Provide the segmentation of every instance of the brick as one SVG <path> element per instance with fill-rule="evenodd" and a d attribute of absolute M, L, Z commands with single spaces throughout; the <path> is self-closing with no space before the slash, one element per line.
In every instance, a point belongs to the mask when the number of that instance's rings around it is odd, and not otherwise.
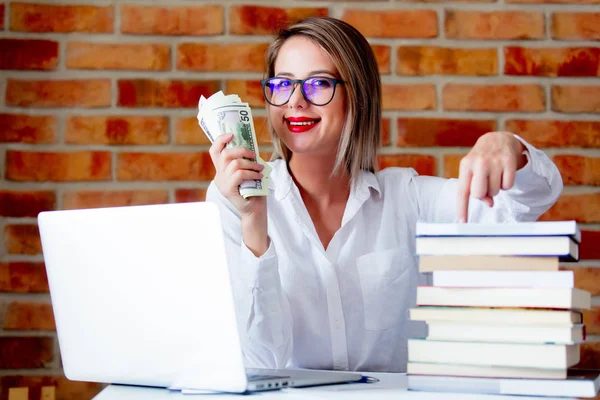
<path fill-rule="evenodd" d="M 587 267 L 584 265 L 569 266 L 569 263 L 565 263 L 561 266 L 561 270 L 570 271 L 574 272 L 575 283 L 575 287 L 586 291 L 590 292 L 592 296 L 596 296 L 600 295 L 600 268 L 596 267 Z"/>
<path fill-rule="evenodd" d="M 600 113 L 600 86 L 594 86 L 558 85 L 554 85 L 551 90 L 552 104 L 552 110 L 559 112 L 583 112 Z"/>
<path fill-rule="evenodd" d="M 3 329 L 6 330 L 56 330 L 53 312 L 51 304 L 45 303 L 23 302 L 11 302 L 8 305 L 4 314 Z"/>
<path fill-rule="evenodd" d="M 187 117 L 185 118 L 181 118 L 176 121 L 174 143 L 180 145 L 201 145 L 210 146 L 211 142 L 210 141 L 204 132 L 200 127 L 196 117 Z"/>
<path fill-rule="evenodd" d="M 97 33 L 111 33 L 114 29 L 113 25 L 114 13 L 113 6 L 62 5 L 40 4 L 16 2 L 12 2 L 10 8 L 10 30 L 14 31 L 35 32 L 46 32 L 67 33 L 74 32 Z"/>
<path fill-rule="evenodd" d="M 379 154 L 377 158 L 379 167 L 380 170 L 391 167 L 413 168 L 421 175 L 436 175 L 437 162 L 435 157 L 433 156 L 417 154 L 405 154 L 383 155 Z"/>
<path fill-rule="evenodd" d="M 39 232 L 37 225 L 27 224 L 19 224 L 17 225 L 7 225 L 4 229 L 4 238 L 5 246 L 9 254 L 22 254 L 33 255 L 42 253 L 42 250 Z"/>
<path fill-rule="evenodd" d="M 349 9 L 344 11 L 342 19 L 356 28 L 366 37 L 390 38 L 434 38 L 438 36 L 437 12 L 433 10 L 395 10 L 377 11 L 357 9 Z"/>
<path fill-rule="evenodd" d="M 208 152 L 192 152 L 188 153 L 122 153 L 118 155 L 117 176 L 119 181 L 194 181 L 211 180 L 214 178 L 215 170 Z"/>
<path fill-rule="evenodd" d="M 253 117 L 254 124 L 258 142 L 261 147 L 259 148 L 263 150 L 272 145 L 272 141 L 268 123 L 268 119 L 265 117 L 255 116 L 257 117 Z M 263 155 L 261 150 L 261 157 L 266 160 Z"/>
<path fill-rule="evenodd" d="M 600 231 L 582 230 L 582 239 L 580 245 L 580 258 L 586 260 L 600 260 L 600 248 L 596 245 L 600 239 Z"/>
<path fill-rule="evenodd" d="M 11 400 L 28 400 L 29 396 L 29 388 L 25 387 L 11 387 L 13 388 L 8 388 L 8 396 L 9 396 Z"/>
<path fill-rule="evenodd" d="M 178 70 L 193 71 L 239 72 L 262 72 L 264 69 L 264 57 L 269 44 L 267 43 L 242 43 L 224 44 L 212 43 L 208 44 L 192 43 L 182 43 L 177 48 L 177 66 Z"/>
<path fill-rule="evenodd" d="M 56 205 L 55 195 L 53 191 L 18 191 L 0 190 L 0 216 L 17 218 L 28 217 L 37 217 L 40 212 L 54 210 Z"/>
<path fill-rule="evenodd" d="M 118 106 L 123 107 L 160 107 L 171 108 L 188 107 L 197 108 L 199 99 L 201 95 L 208 97 L 216 92 L 220 89 L 220 81 L 214 81 L 169 80 L 159 80 L 141 79 L 125 80 L 118 80 Z"/>
<path fill-rule="evenodd" d="M 383 110 L 432 110 L 436 108 L 436 90 L 434 85 L 430 84 L 384 84 L 382 87 L 382 106 Z"/>
<path fill-rule="evenodd" d="M 228 93 L 237 93 L 243 101 L 248 103 L 252 107 L 265 107 L 266 103 L 265 102 L 261 85 L 259 80 L 227 80 L 225 92 Z"/>
<path fill-rule="evenodd" d="M 0 56 L 0 69 L 5 70 L 55 70 L 58 64 L 58 56 L 59 46 L 58 42 L 49 40 L 2 39 L 0 39 L 0 46 L 3 50 Z"/>
<path fill-rule="evenodd" d="M 96 144 L 119 145 L 150 145 L 167 144 L 169 141 L 169 121 L 168 117 L 140 116 L 72 116 L 67 120 L 65 139 L 65 143 L 70 144 Z"/>
<path fill-rule="evenodd" d="M 175 190 L 175 200 L 177 203 L 188 202 L 196 202 L 205 201 L 207 189 L 201 188 L 184 188 Z"/>
<path fill-rule="evenodd" d="M 381 142 L 381 146 L 390 146 L 391 144 L 391 120 L 388 118 L 383 118 L 382 121 L 382 129 Z"/>
<path fill-rule="evenodd" d="M 170 54 L 170 45 L 166 44 L 152 44 L 148 43 L 140 44 L 112 44 L 81 42 L 69 42 L 67 46 L 66 59 L 66 64 L 67 68 L 75 69 L 110 70 L 138 70 L 165 71 L 171 69 Z"/>
<path fill-rule="evenodd" d="M 594 305 L 591 310 L 583 311 L 583 321 L 585 325 L 587 335 L 588 334 L 600 334 L 600 307 Z"/>
<path fill-rule="evenodd" d="M 47 366 L 54 358 L 54 339 L 50 337 L 16 337 L 4 336 L 0 338 L 0 369 L 43 368 Z"/>
<path fill-rule="evenodd" d="M 508 120 L 506 123 L 506 130 L 517 133 L 534 146 L 539 147 L 573 147 L 596 148 L 600 147 L 600 122 L 594 121 L 582 121 L 540 120 Z"/>
<path fill-rule="evenodd" d="M 109 180 L 111 176 L 111 153 L 102 151 L 60 152 L 55 153 L 49 152 L 32 152 L 12 150 L 8 150 L 6 156 L 6 179 L 17 181 L 34 181 L 38 182 L 49 181 L 65 182 L 70 181 L 96 181 Z"/>
<path fill-rule="evenodd" d="M 402 46 L 397 49 L 397 66 L 396 73 L 400 75 L 432 75 L 436 74 L 443 75 L 498 75 L 498 69 L 497 50 L 493 48 L 472 49 L 470 48 L 448 48 L 437 46 Z"/>
<path fill-rule="evenodd" d="M 443 176 L 446 178 L 458 178 L 459 174 L 459 170 L 460 160 L 467 154 L 466 153 L 462 154 L 445 154 L 443 157 Z"/>
<path fill-rule="evenodd" d="M 48 293 L 49 291 L 45 267 L 43 263 L 39 262 L 0 262 L 0 292 L 25 293 Z"/>
<path fill-rule="evenodd" d="M 600 222 L 600 192 L 596 193 L 576 194 L 565 194 L 561 195 L 556 203 L 545 213 L 538 219 L 542 221 L 576 220 L 581 223 L 596 223 Z"/>
<path fill-rule="evenodd" d="M 240 6 L 230 6 L 229 15 L 229 33 L 238 34 L 269 35 L 276 33 L 279 29 L 308 17 L 315 16 L 328 16 L 328 8 L 284 8 L 274 7 L 252 6 L 248 5 Z"/>
<path fill-rule="evenodd" d="M 24 80 L 8 79 L 6 93 L 6 104 L 12 106 L 31 107 L 109 107 L 111 104 L 111 83 L 109 79 L 87 80 L 62 80 L 58 81 L 42 80 Z"/>
<path fill-rule="evenodd" d="M 447 10 L 445 16 L 445 30 L 447 38 L 460 39 L 499 40 L 528 39 L 543 39 L 545 34 L 544 15 L 542 12 L 508 11 L 495 11 L 489 12 L 454 10 Z"/>
<path fill-rule="evenodd" d="M 552 38 L 560 40 L 600 40 L 600 12 L 554 12 L 551 17 L 551 34 Z"/>
<path fill-rule="evenodd" d="M 448 111 L 479 111 L 512 112 L 537 112 L 544 111 L 545 107 L 545 98 L 543 89 L 540 85 L 530 84 L 512 85 L 508 84 L 504 85 L 450 84 L 444 85 L 442 97 L 444 109 Z"/>
<path fill-rule="evenodd" d="M 375 45 L 371 44 L 371 47 L 374 53 L 379 70 L 380 74 L 384 75 L 388 75 L 391 71 L 390 64 L 391 50 L 390 46 L 380 45 Z"/>
<path fill-rule="evenodd" d="M 66 192 L 63 196 L 63 209 L 81 209 L 105 207 L 119 207 L 139 205 L 158 204 L 169 203 L 169 196 L 167 190 L 122 190 L 120 191 L 78 191 Z"/>
<path fill-rule="evenodd" d="M 585 47 L 571 48 L 537 48 L 507 47 L 504 49 L 505 59 L 504 74 L 510 75 L 547 76 L 554 77 L 558 76 L 573 77 L 595 77 L 600 76 L 600 48 Z"/>
<path fill-rule="evenodd" d="M 49 144 L 56 143 L 57 137 L 57 121 L 55 116 L 35 116 L 16 114 L 4 114 L 0 113 L 0 143 L 7 143 Z"/>
<path fill-rule="evenodd" d="M 491 131 L 496 130 L 496 121 L 492 120 L 452 119 L 414 118 L 399 118 L 397 122 L 398 132 L 397 146 L 402 147 L 447 146 L 459 146 L 472 147 L 480 136 Z"/>
<path fill-rule="evenodd" d="M 123 5 L 121 8 L 121 32 L 129 34 L 170 35 L 217 35 L 224 33 L 224 14 L 223 7 L 216 5 L 211 5 L 196 7 L 167 7 Z"/>
<path fill-rule="evenodd" d="M 584 342 L 581 346 L 581 351 L 580 362 L 573 368 L 590 369 L 600 369 L 600 342 Z"/>
<path fill-rule="evenodd" d="M 49 399 L 47 400 L 55 399 L 56 397 L 56 388 L 53 386 L 42 386 L 40 392 L 40 399 L 44 400 Z"/>
<path fill-rule="evenodd" d="M 175 128 L 175 144 L 186 145 L 201 145 L 210 146 L 211 142 L 200 127 L 196 117 L 186 117 L 177 120 Z M 259 145 L 271 145 L 271 140 L 266 117 L 253 116 L 254 125 Z"/>
<path fill-rule="evenodd" d="M 0 387 L 11 388 L 16 388 L 20 387 L 29 389 L 29 399 L 50 400 L 61 400 L 92 399 L 104 388 L 104 384 L 88 382 L 72 381 L 61 375 L 7 375 L 0 377 Z M 45 392 L 51 392 L 51 394 L 44 398 Z M 7 400 L 5 397 L 1 400 Z"/>
<path fill-rule="evenodd" d="M 585 185 L 600 186 L 600 158 L 594 157 L 589 157 L 577 155 L 555 155 L 552 159 L 559 169 L 563 179 L 563 183 L 567 185 Z"/>

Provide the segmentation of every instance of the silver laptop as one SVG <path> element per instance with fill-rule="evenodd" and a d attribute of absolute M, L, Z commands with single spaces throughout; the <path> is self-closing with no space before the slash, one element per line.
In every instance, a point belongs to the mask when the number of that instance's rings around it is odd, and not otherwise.
<path fill-rule="evenodd" d="M 190 203 L 44 212 L 38 216 L 41 238 L 64 373 L 70 380 L 235 392 L 277 389 L 288 386 L 304 386 L 347 382 L 362 380 L 362 374 L 304 370 L 253 370 L 251 376 L 245 369 L 236 318 L 219 212 L 216 204 Z"/>

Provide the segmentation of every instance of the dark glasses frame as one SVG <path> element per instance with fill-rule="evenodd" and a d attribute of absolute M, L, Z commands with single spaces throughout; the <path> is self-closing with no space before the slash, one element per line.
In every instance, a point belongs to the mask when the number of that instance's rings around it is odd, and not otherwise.
<path fill-rule="evenodd" d="M 318 106 L 324 106 L 330 103 L 333 99 L 335 95 L 337 85 L 346 83 L 342 80 L 333 78 L 326 76 L 311 76 L 304 79 L 291 79 L 283 77 L 274 77 L 266 79 L 260 81 L 263 91 L 263 95 L 265 99 L 270 105 L 275 106 L 281 106 L 285 105 L 289 102 L 295 91 L 298 83 L 299 84 L 301 92 L 305 100 L 311 104 Z M 333 91 L 330 100 L 325 103 L 321 104 L 315 103 L 309 99 L 305 91 L 304 86 L 305 82 L 311 79 L 323 79 L 327 80 L 333 84 Z M 273 103 L 268 99 L 267 92 L 266 88 L 268 83 L 273 79 L 286 80 L 290 82 L 293 86 L 288 99 L 284 103 L 278 104 Z"/>

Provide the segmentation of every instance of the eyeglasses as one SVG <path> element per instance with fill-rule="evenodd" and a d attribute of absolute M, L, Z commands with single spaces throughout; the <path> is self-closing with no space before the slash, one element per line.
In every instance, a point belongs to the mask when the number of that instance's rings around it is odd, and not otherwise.
<path fill-rule="evenodd" d="M 279 77 L 275 77 L 267 79 L 261 81 L 264 96 L 267 102 L 274 106 L 281 106 L 287 104 L 295 90 L 297 84 L 299 84 L 302 93 L 305 99 L 310 103 L 317 106 L 324 106 L 331 102 L 334 96 L 337 84 L 343 84 L 345 81 L 323 76 L 313 76 L 302 80 L 298 79 L 296 80 Z"/>

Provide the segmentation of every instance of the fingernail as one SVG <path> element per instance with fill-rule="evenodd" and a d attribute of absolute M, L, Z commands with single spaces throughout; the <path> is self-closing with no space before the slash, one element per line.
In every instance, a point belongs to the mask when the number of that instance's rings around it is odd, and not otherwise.
<path fill-rule="evenodd" d="M 466 223 L 466 219 L 464 217 L 460 217 L 458 220 L 458 223 Z"/>

